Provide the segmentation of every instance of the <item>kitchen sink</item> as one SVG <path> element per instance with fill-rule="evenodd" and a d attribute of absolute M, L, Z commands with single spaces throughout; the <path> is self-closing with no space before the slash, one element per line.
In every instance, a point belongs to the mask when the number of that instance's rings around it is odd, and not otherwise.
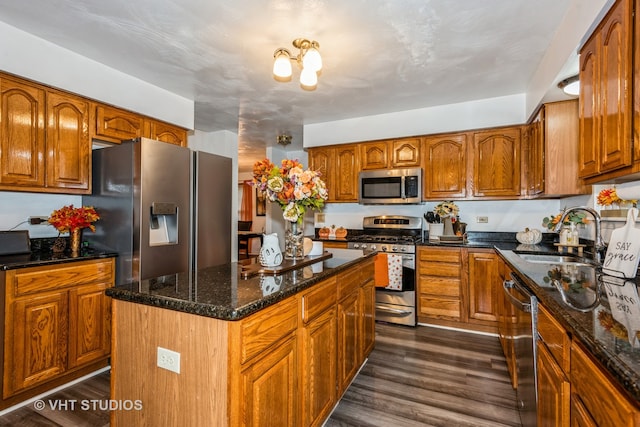
<path fill-rule="evenodd" d="M 570 255 L 554 254 L 542 254 L 520 253 L 516 253 L 519 257 L 525 261 L 533 263 L 552 264 L 558 264 L 582 266 L 594 266 L 595 264 L 590 261 L 583 258 L 578 257 Z"/>

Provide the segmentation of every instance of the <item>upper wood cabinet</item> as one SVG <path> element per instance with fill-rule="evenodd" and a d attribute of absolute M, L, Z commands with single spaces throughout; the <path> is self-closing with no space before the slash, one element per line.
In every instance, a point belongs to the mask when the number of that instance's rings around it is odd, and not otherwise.
<path fill-rule="evenodd" d="M 579 126 L 578 111 L 578 99 L 545 104 L 541 107 L 533 121 L 525 129 L 523 144 L 524 162 L 526 181 L 526 197 L 552 197 L 586 194 L 590 193 L 591 187 L 584 184 L 582 180 L 578 178 Z"/>
<path fill-rule="evenodd" d="M 632 22 L 633 0 L 619 0 L 613 6 L 580 51 L 580 138 L 579 173 L 580 177 L 595 177 L 625 168 L 631 167 L 633 159 L 632 114 L 632 71 L 633 27 Z M 629 173 L 626 169 L 603 177 L 603 179 Z"/>
<path fill-rule="evenodd" d="M 412 167 L 421 167 L 421 150 L 422 146 L 421 142 L 421 138 L 415 137 L 411 138 L 406 138 L 394 140 L 390 142 L 391 156 L 391 167 L 395 168 Z"/>
<path fill-rule="evenodd" d="M 512 126 L 514 127 L 497 128 L 473 133 L 473 138 L 470 156 L 473 158 L 473 177 L 472 188 L 474 197 L 513 197 L 521 195 L 521 126 Z"/>
<path fill-rule="evenodd" d="M 92 106 L 92 122 L 95 127 L 93 137 L 97 139 L 118 143 L 124 140 L 132 139 L 144 136 L 143 131 L 144 131 L 143 124 L 144 120 L 143 116 L 113 107 L 101 104 L 94 103 Z"/>
<path fill-rule="evenodd" d="M 328 202 L 357 202 L 358 198 L 358 175 L 360 168 L 360 158 L 357 144 L 345 144 L 336 146 L 318 147 L 309 149 L 309 167 L 313 170 L 319 171 L 328 189 Z"/>
<path fill-rule="evenodd" d="M 156 140 L 182 146 L 187 146 L 187 131 L 184 129 L 170 124 L 152 119 L 145 118 L 144 123 L 144 136 Z"/>
<path fill-rule="evenodd" d="M 424 158 L 424 185 L 423 194 L 425 199 L 457 199 L 464 198 L 467 194 L 466 187 L 467 179 L 467 133 L 432 136 L 424 138 L 423 148 Z"/>
<path fill-rule="evenodd" d="M 360 150 L 361 168 L 362 170 L 377 169 L 385 169 L 389 166 L 388 143 L 387 141 L 377 141 L 373 142 L 359 143 Z"/>
<path fill-rule="evenodd" d="M 45 187 L 45 92 L 44 88 L 34 86 L 0 75 L 0 189 L 7 190 L 17 190 L 22 187 L 27 189 Z"/>
<path fill-rule="evenodd" d="M 0 75 L 0 85 L 2 93 L 0 143 L 0 190 L 69 193 L 83 194 L 90 192 L 90 174 L 91 142 L 89 136 L 89 102 L 79 97 L 43 87 L 24 81 Z"/>

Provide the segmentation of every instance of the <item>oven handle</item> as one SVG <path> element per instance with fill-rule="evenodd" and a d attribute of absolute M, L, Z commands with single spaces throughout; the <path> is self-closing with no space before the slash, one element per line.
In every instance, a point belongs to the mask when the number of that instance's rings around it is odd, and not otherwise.
<path fill-rule="evenodd" d="M 376 311 L 378 311 L 396 315 L 400 316 L 409 315 L 413 312 L 409 311 L 403 310 L 389 308 L 385 307 L 376 307 Z"/>

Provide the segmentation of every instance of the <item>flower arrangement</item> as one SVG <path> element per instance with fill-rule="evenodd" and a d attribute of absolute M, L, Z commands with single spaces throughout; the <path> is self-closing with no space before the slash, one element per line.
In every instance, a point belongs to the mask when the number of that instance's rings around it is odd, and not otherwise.
<path fill-rule="evenodd" d="M 459 207 L 452 201 L 443 201 L 434 207 L 434 213 L 438 215 L 442 218 L 449 217 L 456 218 L 459 213 Z"/>
<path fill-rule="evenodd" d="M 52 225 L 61 233 L 71 232 L 78 229 L 89 228 L 93 231 L 95 231 L 95 227 L 92 223 L 100 219 L 100 217 L 92 206 L 83 206 L 79 208 L 74 208 L 73 204 L 53 211 L 47 221 Z"/>
<path fill-rule="evenodd" d="M 325 183 L 320 178 L 320 172 L 309 170 L 305 170 L 299 160 L 283 159 L 280 167 L 276 166 L 267 159 L 255 163 L 253 169 L 253 184 L 257 190 L 266 193 L 267 199 L 272 202 L 278 202 L 282 208 L 284 220 L 301 223 L 306 209 L 321 210 L 328 195 Z"/>
<path fill-rule="evenodd" d="M 597 197 L 597 204 L 604 206 L 611 206 L 615 204 L 618 204 L 627 202 L 635 204 L 637 203 L 637 200 L 624 200 L 620 198 L 617 194 L 615 187 L 611 188 L 604 189 L 600 191 Z"/>
<path fill-rule="evenodd" d="M 577 225 L 580 224 L 588 224 L 589 220 L 584 212 L 574 211 L 567 216 L 563 222 L 563 225 L 569 225 L 573 223 Z M 542 225 L 549 230 L 554 230 L 558 223 L 559 223 L 564 211 L 558 213 L 558 214 L 543 218 Z"/>

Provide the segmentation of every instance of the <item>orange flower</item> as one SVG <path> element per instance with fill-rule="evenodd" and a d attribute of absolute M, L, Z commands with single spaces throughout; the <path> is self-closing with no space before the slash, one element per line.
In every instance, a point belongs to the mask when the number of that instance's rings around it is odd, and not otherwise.
<path fill-rule="evenodd" d="M 69 205 L 57 210 L 54 210 L 47 221 L 56 228 L 61 233 L 70 232 L 77 229 L 88 228 L 95 232 L 95 227 L 92 223 L 100 219 L 100 217 L 92 206 L 84 206 L 80 208 L 74 208 L 73 205 Z"/>

